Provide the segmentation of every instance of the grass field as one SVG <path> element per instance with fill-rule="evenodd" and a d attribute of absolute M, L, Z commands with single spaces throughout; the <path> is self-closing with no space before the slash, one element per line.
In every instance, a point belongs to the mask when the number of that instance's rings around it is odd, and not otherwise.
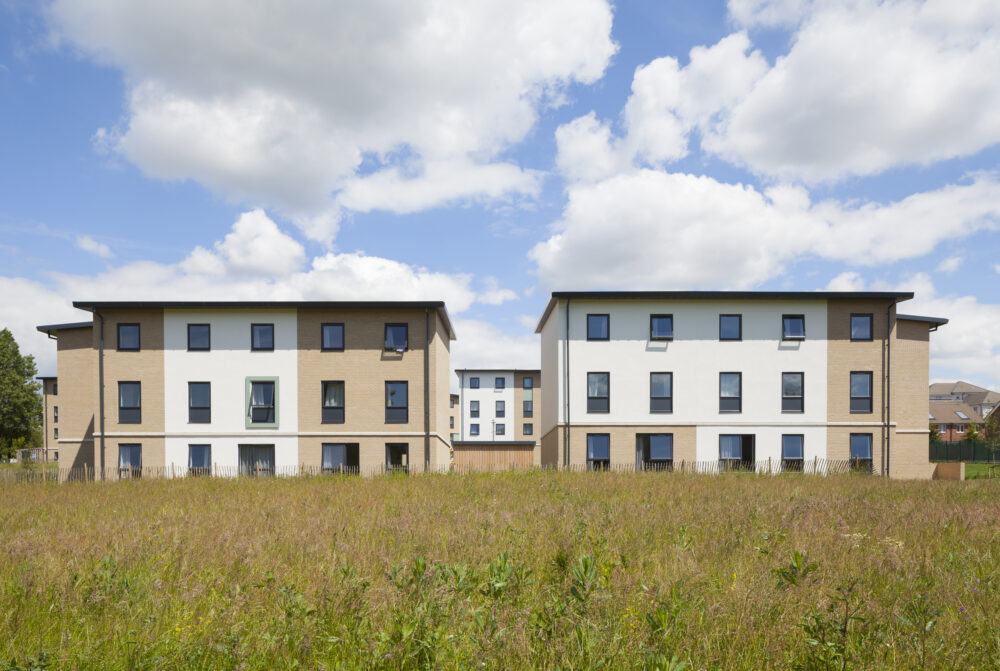
<path fill-rule="evenodd" d="M 890 482 L 867 476 L 705 476 L 656 473 L 537 473 L 500 475 L 250 480 L 194 479 L 58 485 L 7 485 L 0 489 L 0 668 L 160 669 L 425 668 L 922 669 L 1000 669 L 1000 523 L 1000 482 Z"/>

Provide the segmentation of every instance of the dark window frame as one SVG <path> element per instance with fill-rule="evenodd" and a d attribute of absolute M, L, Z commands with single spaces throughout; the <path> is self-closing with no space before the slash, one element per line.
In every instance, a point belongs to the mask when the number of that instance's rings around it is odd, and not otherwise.
<path fill-rule="evenodd" d="M 802 341 L 806 339 L 806 323 L 804 314 L 782 314 L 782 341 Z M 789 336 L 785 331 L 785 319 L 795 319 L 801 319 L 802 325 L 802 336 Z"/>
<path fill-rule="evenodd" d="M 384 388 L 385 412 L 385 424 L 405 424 L 409 422 L 409 388 L 408 381 L 396 380 L 386 380 Z M 400 384 L 405 386 L 406 394 L 406 406 L 389 406 L 389 395 L 389 384 Z"/>
<path fill-rule="evenodd" d="M 610 371 L 593 371 L 587 373 L 587 414 L 610 414 Z M 590 396 L 590 384 L 589 380 L 591 375 L 605 375 L 607 378 L 607 396 Z M 604 409 L 599 409 L 603 406 L 598 402 L 602 400 L 605 401 Z"/>
<path fill-rule="evenodd" d="M 505 418 L 505 400 L 495 400 L 495 417 L 500 418 Z"/>
<path fill-rule="evenodd" d="M 650 408 L 649 412 L 652 414 L 673 414 L 673 373 L 665 371 L 654 371 L 650 372 L 649 385 Z M 668 375 L 670 379 L 670 396 L 653 396 L 653 375 Z M 662 401 L 667 400 L 668 409 L 656 409 L 656 400 Z"/>
<path fill-rule="evenodd" d="M 874 313 L 851 313 L 849 323 L 849 339 L 853 342 L 872 342 L 874 339 Z M 855 317 L 866 317 L 869 322 L 869 337 L 865 338 L 854 338 L 853 321 Z"/>
<path fill-rule="evenodd" d="M 53 423 L 58 423 L 58 406 L 54 404 L 53 409 Z"/>
<path fill-rule="evenodd" d="M 385 467 L 387 473 L 392 473 L 409 474 L 409 443 L 386 443 L 385 458 Z M 404 454 L 406 463 L 399 465 L 391 465 L 391 450 L 394 448 L 403 448 L 402 454 Z"/>
<path fill-rule="evenodd" d="M 274 323 L 251 323 L 251 351 L 260 352 L 273 352 L 275 348 L 275 332 Z M 255 327 L 265 327 L 268 326 L 271 328 L 271 347 L 257 347 L 254 341 Z"/>
<path fill-rule="evenodd" d="M 719 373 L 719 412 L 726 414 L 742 414 L 742 371 L 723 371 Z M 739 379 L 739 394 L 737 397 L 723 396 L 722 391 L 722 375 L 737 375 Z M 738 404 L 738 408 L 734 410 L 730 409 L 723 409 L 723 399 L 737 398 L 739 402 Z"/>
<path fill-rule="evenodd" d="M 320 466 L 322 474 L 337 474 L 360 475 L 360 445 L 357 443 L 346 443 L 324 442 L 321 445 L 321 462 Z M 333 447 L 336 446 L 343 446 L 344 450 L 344 463 L 337 466 L 326 467 L 324 458 L 327 447 Z"/>
<path fill-rule="evenodd" d="M 735 342 L 742 341 L 742 313 L 737 314 L 733 313 L 723 313 L 719 315 L 719 342 Z M 723 319 L 728 317 L 734 317 L 738 319 L 738 336 L 734 338 L 727 338 L 723 337 Z"/>
<path fill-rule="evenodd" d="M 116 351 L 123 352 L 137 352 L 141 351 L 141 324 L 133 322 L 125 322 L 116 324 L 116 335 L 117 339 L 116 346 Z M 122 327 L 135 327 L 136 331 L 136 347 L 122 347 Z"/>
<path fill-rule="evenodd" d="M 142 424 L 142 400 L 141 381 L 118 381 L 118 402 L 119 411 L 118 424 Z M 124 384 L 130 384 L 138 385 L 139 389 L 139 404 L 136 406 L 122 406 L 121 387 Z M 135 419 L 131 418 L 132 413 L 127 412 L 124 416 L 122 410 L 129 411 L 134 411 Z"/>
<path fill-rule="evenodd" d="M 610 433 L 586 433 L 586 462 L 588 471 L 610 470 Z M 591 458 L 591 450 L 590 441 L 592 437 L 602 437 L 607 439 L 608 454 L 606 459 L 599 459 Z"/>
<path fill-rule="evenodd" d="M 650 319 L 649 323 L 650 327 L 649 334 L 649 339 L 652 341 L 672 341 L 674 337 L 674 333 L 673 314 L 650 314 Z M 654 335 L 653 326 L 654 319 L 670 319 L 670 336 L 658 336 Z"/>
<path fill-rule="evenodd" d="M 345 351 L 346 343 L 346 330 L 345 323 L 340 322 L 321 323 L 321 352 L 341 352 Z M 336 327 L 339 326 L 341 331 L 341 343 L 340 347 L 326 347 L 325 342 L 325 331 L 327 327 Z"/>
<path fill-rule="evenodd" d="M 850 414 L 873 414 L 874 410 L 873 398 L 874 394 L 874 384 L 873 371 L 850 371 L 849 384 L 849 404 Z M 853 389 L 853 380 L 855 375 L 865 375 L 868 379 L 868 396 L 854 396 Z M 855 399 L 862 400 L 868 399 L 867 409 L 855 409 L 854 406 Z"/>
<path fill-rule="evenodd" d="M 798 472 L 803 472 L 804 468 L 804 454 L 805 434 L 781 434 L 781 453 L 782 467 L 783 471 Z M 802 456 L 793 458 L 785 455 L 785 446 L 784 441 L 785 437 L 796 437 L 801 440 Z"/>
<path fill-rule="evenodd" d="M 786 371 L 781 373 L 781 410 L 782 414 L 804 414 L 804 396 L 805 388 L 804 377 L 804 372 L 794 371 Z M 784 388 L 784 375 L 796 375 L 800 376 L 802 393 L 801 396 L 786 396 Z M 785 409 L 785 399 L 792 400 L 798 399 L 799 403 L 799 409 Z"/>
<path fill-rule="evenodd" d="M 401 349 L 404 351 L 409 351 L 409 324 L 407 323 L 392 322 L 392 323 L 384 323 L 384 339 L 383 341 L 384 351 L 396 352 Z M 388 334 L 390 328 L 401 328 L 405 329 L 405 343 L 402 348 L 396 347 L 390 347 L 388 344 Z"/>
<path fill-rule="evenodd" d="M 588 313 L 586 316 L 586 341 L 610 341 L 610 313 Z M 604 317 L 606 320 L 606 327 L 607 335 L 603 337 L 591 337 L 590 328 L 590 321 L 591 317 Z"/>
<path fill-rule="evenodd" d="M 192 352 L 211 351 L 211 323 L 187 323 L 187 351 Z M 192 327 L 204 327 L 208 329 L 208 346 L 204 347 L 192 347 L 191 330 Z"/>
<path fill-rule="evenodd" d="M 719 458 L 720 464 L 724 470 L 733 470 L 748 471 L 752 472 L 756 470 L 756 434 L 719 434 Z M 737 459 L 722 456 L 722 442 L 723 438 L 729 438 L 735 436 L 740 438 L 740 457 Z M 750 455 L 746 453 L 747 442 L 749 442 Z M 749 437 L 749 441 L 745 440 Z"/>
<path fill-rule="evenodd" d="M 142 443 L 118 443 L 119 452 L 118 467 L 119 478 L 137 479 L 142 477 Z M 138 466 L 124 467 L 121 466 L 121 459 L 120 452 L 122 447 L 127 447 L 131 448 L 138 447 L 139 462 Z"/>
<path fill-rule="evenodd" d="M 480 418 L 480 401 L 477 399 L 473 400 L 470 400 L 470 418 Z"/>
<path fill-rule="evenodd" d="M 188 381 L 189 413 L 188 423 L 204 424 L 211 423 L 211 381 Z M 192 385 L 201 385 L 203 384 L 208 385 L 209 393 L 209 402 L 207 406 L 197 406 L 193 405 L 192 392 Z M 207 409 L 207 413 L 195 411 L 203 411 Z"/>
<path fill-rule="evenodd" d="M 326 424 L 341 424 L 345 423 L 346 408 L 346 382 L 343 380 L 323 380 L 321 383 L 321 423 Z M 343 392 L 343 403 L 339 406 L 330 406 L 326 405 L 326 400 L 327 396 L 326 392 L 328 384 L 341 384 Z"/>

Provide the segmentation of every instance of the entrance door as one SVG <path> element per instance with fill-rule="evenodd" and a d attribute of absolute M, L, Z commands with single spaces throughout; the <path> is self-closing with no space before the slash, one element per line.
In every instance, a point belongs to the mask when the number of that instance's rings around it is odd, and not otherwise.
<path fill-rule="evenodd" d="M 720 465 L 723 470 L 754 470 L 756 465 L 755 458 L 755 434 L 724 434 L 719 437 L 720 453 Z"/>
<path fill-rule="evenodd" d="M 262 477 L 273 476 L 275 472 L 275 462 L 274 445 L 239 445 L 239 463 L 241 476 Z"/>

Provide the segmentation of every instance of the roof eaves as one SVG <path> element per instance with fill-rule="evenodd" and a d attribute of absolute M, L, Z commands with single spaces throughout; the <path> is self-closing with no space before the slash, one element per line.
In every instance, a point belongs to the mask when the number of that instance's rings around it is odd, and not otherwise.
<path fill-rule="evenodd" d="M 55 324 L 44 325 L 40 325 L 35 328 L 40 332 L 49 333 L 56 331 L 83 328 L 93 328 L 93 323 L 91 320 L 87 322 L 79 322 Z"/>
<path fill-rule="evenodd" d="M 950 321 L 946 318 L 904 314 L 897 314 L 897 319 L 900 320 L 923 322 L 940 326 L 948 323 Z"/>

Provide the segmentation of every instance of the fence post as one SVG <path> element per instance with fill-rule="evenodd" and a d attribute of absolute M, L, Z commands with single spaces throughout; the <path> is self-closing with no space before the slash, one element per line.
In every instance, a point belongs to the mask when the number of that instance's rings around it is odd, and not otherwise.
<path fill-rule="evenodd" d="M 813 472 L 816 473 L 817 471 L 818 459 L 818 455 L 814 455 L 814 467 Z"/>

